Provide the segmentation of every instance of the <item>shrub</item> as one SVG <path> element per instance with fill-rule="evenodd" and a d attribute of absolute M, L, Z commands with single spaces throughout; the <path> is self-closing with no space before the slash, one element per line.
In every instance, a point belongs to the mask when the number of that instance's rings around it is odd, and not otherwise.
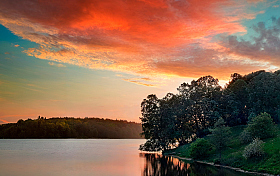
<path fill-rule="evenodd" d="M 240 141 L 244 144 L 246 144 L 252 142 L 253 139 L 252 136 L 249 131 L 245 129 L 241 134 L 240 137 Z"/>
<path fill-rule="evenodd" d="M 210 154 L 213 149 L 213 147 L 206 139 L 200 138 L 196 140 L 196 141 L 191 144 L 190 149 L 190 157 L 194 158 L 195 159 L 200 159 L 207 158 Z"/>
<path fill-rule="evenodd" d="M 255 139 L 251 142 L 253 143 L 251 143 L 247 146 L 245 148 L 243 152 L 243 156 L 247 159 L 248 158 L 259 157 L 264 155 L 263 144 L 264 142 L 262 141 L 258 138 Z"/>
<path fill-rule="evenodd" d="M 244 130 L 247 130 L 252 136 L 252 137 L 256 138 L 265 139 L 270 137 L 274 137 L 276 134 L 276 130 L 275 125 L 271 117 L 268 113 L 261 113 L 261 114 L 252 119 L 248 125 L 248 127 Z"/>
<path fill-rule="evenodd" d="M 230 135 L 231 133 L 230 128 L 225 126 L 225 121 L 220 117 L 216 123 L 214 125 L 214 129 L 210 129 L 211 133 L 212 131 L 211 137 L 210 139 L 212 143 L 215 147 L 216 151 L 219 152 L 219 155 L 221 161 L 222 154 L 222 150 L 223 150 L 227 147 L 230 140 Z"/>

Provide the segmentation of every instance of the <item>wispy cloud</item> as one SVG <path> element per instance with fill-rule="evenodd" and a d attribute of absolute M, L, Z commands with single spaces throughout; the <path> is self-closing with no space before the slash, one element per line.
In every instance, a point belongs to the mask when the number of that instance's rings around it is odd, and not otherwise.
<path fill-rule="evenodd" d="M 149 87 L 154 87 L 157 85 L 145 83 L 140 81 L 136 79 L 124 79 L 122 80 L 126 81 L 136 84 Z"/>
<path fill-rule="evenodd" d="M 116 74 L 116 76 L 120 77 L 124 77 L 124 75 L 120 74 Z"/>
<path fill-rule="evenodd" d="M 8 121 L 1 119 L 0 120 L 0 124 L 9 123 Z"/>
<path fill-rule="evenodd" d="M 38 116 L 37 114 L 30 114 L 26 115 L 18 114 L 7 114 L 5 115 L 1 115 L 0 118 L 0 124 L 3 123 L 1 124 L 6 123 L 14 123 L 19 119 L 26 119 L 32 117 L 37 117 L 35 116 L 39 117 Z"/>
<path fill-rule="evenodd" d="M 14 46 L 14 47 L 18 47 L 21 46 L 17 44 L 15 45 Z"/>
<path fill-rule="evenodd" d="M 228 77 L 232 71 L 252 71 L 263 66 L 260 59 L 256 61 L 261 63 L 249 62 L 240 62 L 240 57 L 226 51 L 227 46 L 219 45 L 211 39 L 218 34 L 230 35 L 247 32 L 245 28 L 240 22 L 244 19 L 252 19 L 264 11 L 254 12 L 247 9 L 253 4 L 263 2 L 259 0 L 238 1 L 232 0 L 217 0 L 199 1 L 195 0 L 183 1 L 143 0 L 132 0 L 128 1 L 118 0 L 92 1 L 94 0 L 77 1 L 71 0 L 70 4 L 68 0 L 52 1 L 13 0 L 15 1 L 2 0 L 0 4 L 0 23 L 22 38 L 27 39 L 40 45 L 38 48 L 30 48 L 24 52 L 37 58 L 50 60 L 49 65 L 64 66 L 53 62 L 67 63 L 94 69 L 105 69 L 145 76 L 182 77 L 195 77 L 207 74 L 215 75 L 220 78 Z M 140 81 L 136 79 L 135 83 Z"/>
<path fill-rule="evenodd" d="M 135 77 L 133 78 L 126 78 L 128 79 L 123 78 L 123 80 L 129 82 L 140 85 L 151 87 L 159 87 L 165 84 L 166 81 L 170 79 L 163 79 L 159 77 L 155 78 L 151 78 L 153 79 L 146 77 Z"/>
<path fill-rule="evenodd" d="M 57 63 L 59 64 L 52 62 L 48 62 L 48 64 L 53 66 L 60 67 L 67 67 L 65 65 L 61 64 Z"/>
<path fill-rule="evenodd" d="M 148 81 L 152 81 L 152 79 L 148 78 L 139 78 L 142 80 Z"/>

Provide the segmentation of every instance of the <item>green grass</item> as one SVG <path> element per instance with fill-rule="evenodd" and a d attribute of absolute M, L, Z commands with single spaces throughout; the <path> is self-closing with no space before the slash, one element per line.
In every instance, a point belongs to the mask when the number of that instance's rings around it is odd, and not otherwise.
<path fill-rule="evenodd" d="M 264 147 L 265 155 L 260 158 L 247 159 L 242 156 L 244 149 L 248 144 L 244 144 L 240 142 L 239 137 L 242 132 L 246 126 L 237 126 L 231 128 L 231 139 L 227 148 L 222 151 L 222 157 L 221 164 L 239 168 L 250 171 L 254 171 L 272 174 L 280 174 L 280 125 L 277 125 L 277 131 L 278 135 L 276 137 L 267 139 L 264 140 Z M 186 145 L 164 152 L 164 154 L 171 154 L 176 155 L 182 157 L 190 158 L 189 147 L 190 149 L 190 144 L 186 144 Z M 217 152 L 213 152 L 207 159 L 204 159 L 204 161 L 213 162 L 217 160 L 219 156 Z M 210 140 L 211 136 L 209 135 L 204 138 Z"/>

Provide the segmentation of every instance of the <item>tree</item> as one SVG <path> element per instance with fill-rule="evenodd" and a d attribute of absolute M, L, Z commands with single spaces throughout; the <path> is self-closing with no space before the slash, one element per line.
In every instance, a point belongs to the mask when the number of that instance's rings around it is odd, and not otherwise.
<path fill-rule="evenodd" d="M 251 79 L 248 85 L 249 96 L 248 96 L 250 103 L 248 106 L 251 110 L 253 112 L 256 114 L 261 114 L 259 113 L 265 112 L 269 113 L 271 115 L 275 122 L 278 122 L 278 116 L 277 112 L 279 108 L 280 96 L 280 88 L 279 90 L 280 82 L 280 76 L 273 73 L 267 72 L 261 72 L 256 76 Z"/>
<path fill-rule="evenodd" d="M 202 137 L 206 135 L 204 130 L 211 126 L 212 126 L 218 115 L 218 100 L 221 92 L 221 88 L 218 83 L 218 79 L 216 79 L 209 75 L 210 76 L 205 76 L 200 78 L 196 81 L 194 80 L 189 84 L 184 83 L 178 88 L 179 94 L 184 100 L 183 102 L 185 103 L 183 108 L 186 109 L 186 117 L 189 121 L 189 123 L 193 125 L 192 127 L 193 133 L 195 133 L 197 137 Z"/>
<path fill-rule="evenodd" d="M 178 117 L 178 113 L 179 109 L 178 108 L 180 105 L 180 101 L 177 95 L 171 94 L 173 93 L 169 93 L 162 99 L 160 99 L 160 124 L 159 124 L 161 131 L 159 135 L 159 140 L 164 149 L 168 149 L 171 147 L 175 146 L 177 142 L 182 143 L 183 143 L 184 139 L 180 126 L 181 123 L 179 118 Z"/>
<path fill-rule="evenodd" d="M 152 147 L 155 147 L 155 150 L 162 148 L 162 150 L 168 149 L 174 146 L 178 143 L 181 145 L 198 137 L 202 137 L 208 134 L 206 129 L 211 126 L 213 126 L 215 120 L 219 115 L 217 110 L 218 104 L 217 99 L 220 95 L 221 88 L 218 83 L 218 80 L 210 76 L 205 76 L 200 78 L 196 81 L 194 80 L 189 84 L 184 83 L 178 88 L 179 94 L 176 95 L 169 93 L 161 99 L 157 99 L 156 95 L 150 95 L 142 101 L 141 106 L 142 117 L 140 117 L 142 124 L 143 134 L 148 141 L 139 148 L 146 150 L 146 149 L 153 150 Z"/>
<path fill-rule="evenodd" d="M 162 149 L 162 146 L 158 143 L 160 143 L 159 139 L 160 139 L 159 135 L 160 135 L 162 129 L 160 129 L 160 102 L 156 95 L 152 94 L 147 96 L 147 99 L 144 99 L 141 104 L 141 107 L 142 117 L 139 118 L 142 122 L 142 131 L 143 129 L 142 135 L 144 135 L 145 139 L 148 139 L 145 146 L 145 144 L 140 146 L 140 149 L 143 150 L 153 151 L 157 151 Z"/>
<path fill-rule="evenodd" d="M 275 130 L 275 125 L 273 121 L 273 120 L 269 114 L 265 112 L 266 113 L 261 113 L 261 114 L 253 118 L 248 125 L 248 126 L 245 130 L 249 132 L 253 138 L 257 138 L 264 139 L 275 136 L 276 135 Z"/>
<path fill-rule="evenodd" d="M 224 95 L 223 96 L 223 102 L 224 108 L 223 106 L 224 111 L 223 114 L 228 125 L 233 126 L 241 124 L 246 124 L 248 115 L 248 87 L 247 83 L 243 79 L 243 77 L 238 76 L 234 75 L 238 78 L 231 78 L 235 81 L 231 81 L 229 85 L 227 86 L 226 90 L 223 91 Z"/>
<path fill-rule="evenodd" d="M 197 138 L 201 138 L 210 133 L 208 129 L 213 127 L 218 118 L 221 117 L 225 120 L 227 126 L 245 125 L 250 121 L 254 113 L 258 114 L 261 112 L 268 112 L 276 123 L 280 122 L 280 75 L 280 71 L 272 73 L 261 70 L 243 76 L 237 73 L 231 74 L 231 80 L 227 86 L 223 89 L 218 85 L 218 80 L 209 75 L 200 78 L 189 83 L 183 83 L 177 88 L 178 94 L 169 93 L 161 99 L 152 94 L 147 97 L 141 104 L 142 117 L 141 117 L 143 133 L 142 133 L 149 142 L 148 148 L 151 149 L 151 146 L 156 146 L 157 150 L 161 148 L 164 150 L 174 146 L 177 142 L 180 145 L 190 142 Z M 248 136 L 249 133 L 244 133 L 244 136 Z M 215 133 L 216 125 L 212 132 Z"/>
<path fill-rule="evenodd" d="M 231 134 L 230 128 L 225 126 L 225 120 L 224 122 L 223 118 L 219 118 L 219 119 L 214 125 L 214 129 L 210 129 L 211 133 L 212 131 L 211 139 L 213 144 L 216 148 L 216 149 L 219 153 L 219 157 L 221 161 L 221 155 L 222 149 L 223 149 L 228 146 L 227 145 L 230 138 L 230 134 Z"/>
<path fill-rule="evenodd" d="M 145 144 L 140 146 L 140 150 L 156 151 L 169 149 L 177 145 L 177 141 L 181 144 L 185 144 L 187 139 L 189 138 L 192 133 L 189 133 L 187 127 L 187 123 L 184 123 L 182 113 L 182 109 L 183 109 L 180 97 L 169 92 L 166 96 L 159 100 L 155 95 L 150 95 L 142 101 L 141 107 L 142 117 L 140 118 L 142 122 L 142 127 L 143 131 L 142 135 L 144 135 L 147 140 Z"/>

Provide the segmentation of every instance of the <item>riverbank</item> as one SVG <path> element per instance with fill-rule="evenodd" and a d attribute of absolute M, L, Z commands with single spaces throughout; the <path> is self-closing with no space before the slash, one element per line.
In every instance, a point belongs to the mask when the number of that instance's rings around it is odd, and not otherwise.
<path fill-rule="evenodd" d="M 221 164 L 216 164 L 212 162 L 208 162 L 204 161 L 194 160 L 191 158 L 182 157 L 174 155 L 167 155 L 169 156 L 173 156 L 171 157 L 177 158 L 183 161 L 192 162 L 193 162 L 209 165 L 217 167 L 222 167 L 228 169 L 234 170 L 235 171 L 244 173 L 249 174 L 259 175 L 266 176 L 274 176 L 274 175 L 266 173 L 261 173 L 249 171 L 242 170 L 241 168 L 237 168 L 229 166 L 219 165 Z"/>
<path fill-rule="evenodd" d="M 209 157 L 203 159 L 198 161 L 193 160 L 194 162 L 198 162 L 207 164 L 219 167 L 223 167 L 235 170 L 246 173 L 251 173 L 263 175 L 269 175 L 271 174 L 276 175 L 280 175 L 280 130 L 279 125 L 277 129 L 279 134 L 274 138 L 265 139 L 263 148 L 265 153 L 264 157 L 258 158 L 245 159 L 242 155 L 245 148 L 248 144 L 244 144 L 239 140 L 241 132 L 244 130 L 245 126 L 236 126 L 231 129 L 232 133 L 231 136 L 231 140 L 227 148 L 222 151 L 222 157 L 221 161 L 217 162 L 219 155 L 217 152 L 212 152 Z M 192 160 L 190 156 L 190 144 L 187 144 L 171 150 L 164 152 L 164 155 L 171 155 L 180 159 L 185 160 Z M 210 136 L 206 136 L 205 139 L 208 140 L 210 139 Z"/>

